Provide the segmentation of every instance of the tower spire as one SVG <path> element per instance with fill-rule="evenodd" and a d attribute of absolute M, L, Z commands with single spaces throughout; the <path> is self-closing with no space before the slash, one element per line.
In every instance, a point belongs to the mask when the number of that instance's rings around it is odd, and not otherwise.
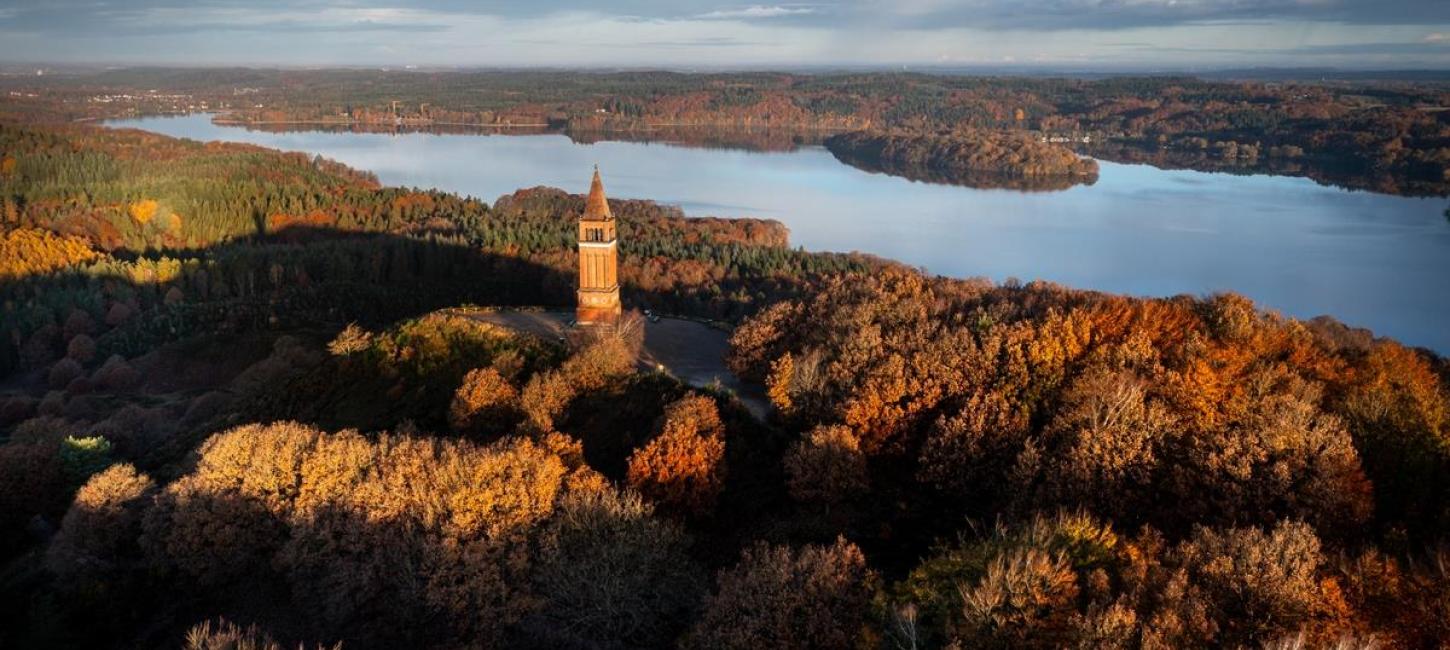
<path fill-rule="evenodd" d="M 576 319 L 579 324 L 612 324 L 617 322 L 622 310 L 620 300 L 617 267 L 617 225 L 610 211 L 597 165 L 596 164 L 584 212 L 578 223 L 578 248 L 580 269 L 577 296 Z"/>
<path fill-rule="evenodd" d="M 600 220 L 613 219 L 610 211 L 597 163 L 594 167 L 594 172 L 583 218 L 590 220 Z"/>

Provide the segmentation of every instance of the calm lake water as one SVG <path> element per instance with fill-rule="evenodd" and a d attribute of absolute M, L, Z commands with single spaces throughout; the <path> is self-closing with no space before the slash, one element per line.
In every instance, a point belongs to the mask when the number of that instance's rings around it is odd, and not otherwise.
<path fill-rule="evenodd" d="M 317 154 L 375 173 L 384 184 L 436 188 L 489 200 L 523 187 L 544 185 L 585 192 L 593 164 L 599 164 L 611 198 L 645 198 L 680 206 L 691 216 L 757 216 L 787 223 L 793 243 L 811 250 L 868 252 L 951 276 L 1049 280 L 1076 287 L 1147 296 L 1236 291 L 1286 315 L 1305 318 L 1327 313 L 1346 323 L 1446 353 L 1450 351 L 1450 226 L 1442 212 L 1450 200 L 1407 198 L 1338 189 L 1300 178 L 1161 170 L 1150 166 L 1102 163 L 1098 183 L 1058 192 L 1028 193 L 927 184 L 863 171 L 840 163 L 822 147 L 806 147 L 787 153 L 681 147 L 655 143 L 615 142 L 576 144 L 563 135 L 463 135 L 314 132 L 276 133 L 213 125 L 206 114 L 118 121 L 110 124 L 200 140 L 236 141 Z"/>

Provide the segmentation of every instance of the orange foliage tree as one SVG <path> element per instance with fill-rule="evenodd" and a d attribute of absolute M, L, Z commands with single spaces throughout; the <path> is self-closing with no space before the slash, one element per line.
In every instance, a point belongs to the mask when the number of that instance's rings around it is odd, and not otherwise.
<path fill-rule="evenodd" d="M 449 411 L 449 422 L 455 431 L 469 434 L 492 433 L 506 433 L 518 420 L 518 391 L 494 368 L 478 368 L 469 372 L 456 392 Z"/>
<path fill-rule="evenodd" d="M 667 406 L 659 424 L 656 437 L 631 455 L 628 461 L 627 482 L 634 488 L 669 512 L 702 516 L 711 510 L 723 486 L 725 475 L 724 457 L 725 453 L 724 428 L 713 398 L 691 394 Z"/>
<path fill-rule="evenodd" d="M 1392 424 L 1379 417 L 1393 401 L 1362 388 L 1353 402 L 1342 398 L 1355 364 L 1366 362 L 1306 325 L 1261 312 L 1238 295 L 1152 300 L 1107 296 L 1044 284 L 998 286 L 890 271 L 832 279 L 819 291 L 745 321 L 732 338 L 730 361 L 747 376 L 763 377 L 791 423 L 806 426 L 843 424 L 859 437 L 862 454 L 916 464 L 915 477 L 983 517 L 1007 507 L 1022 512 L 1053 506 L 1084 507 L 1127 523 L 1148 523 L 1182 534 L 1194 523 L 1271 522 L 1286 516 L 1349 532 L 1372 517 L 1372 488 L 1361 466 L 1361 454 L 1371 436 L 1355 432 L 1374 422 L 1387 429 L 1425 431 L 1417 439 L 1439 440 L 1445 399 L 1431 373 L 1424 369 L 1407 385 L 1424 386 L 1399 412 L 1426 414 Z M 1410 457 L 1436 459 L 1438 452 L 1419 452 Z M 1417 435 L 1396 432 L 1393 439 L 1415 439 Z"/>

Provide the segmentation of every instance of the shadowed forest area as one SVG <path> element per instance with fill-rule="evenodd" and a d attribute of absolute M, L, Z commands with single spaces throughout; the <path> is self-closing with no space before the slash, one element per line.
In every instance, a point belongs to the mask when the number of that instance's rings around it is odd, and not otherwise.
<path fill-rule="evenodd" d="M 1144 300 L 1055 286 L 938 278 L 877 258 L 796 251 L 779 222 L 693 218 L 648 201 L 610 201 L 619 223 L 624 304 L 733 325 L 728 364 L 740 377 L 764 385 L 775 412 L 757 421 L 724 389 L 692 389 L 665 373 L 637 370 L 640 322 L 555 341 L 453 315 L 450 306 L 568 307 L 572 301 L 580 196 L 549 188 L 524 189 L 494 201 L 395 187 L 327 160 L 239 145 L 203 144 L 132 131 L 12 120 L 0 121 L 0 302 L 0 645 L 7 647 L 260 647 L 885 648 L 1443 647 L 1450 642 L 1450 367 L 1443 358 L 1325 320 L 1293 321 L 1231 294 Z"/>

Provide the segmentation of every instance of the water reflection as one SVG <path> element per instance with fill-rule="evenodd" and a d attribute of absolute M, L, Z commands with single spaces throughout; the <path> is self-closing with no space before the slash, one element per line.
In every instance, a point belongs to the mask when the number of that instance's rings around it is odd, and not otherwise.
<path fill-rule="evenodd" d="M 868 172 L 886 174 L 920 182 L 959 186 L 980 189 L 1000 189 L 1027 192 L 1048 192 L 1065 190 L 1079 184 L 1090 185 L 1096 183 L 1096 176 L 1047 175 L 1029 176 L 983 171 L 962 170 L 948 171 L 923 164 L 913 164 L 887 158 L 868 158 L 842 149 L 830 151 L 840 162 Z"/>
<path fill-rule="evenodd" d="M 1215 148 L 1174 148 L 1145 143 L 1108 142 L 1073 145 L 1079 153 L 1117 162 L 1148 164 L 1164 169 L 1182 169 L 1219 172 L 1242 175 L 1264 174 L 1307 177 L 1319 183 L 1342 188 L 1408 196 L 1442 197 L 1450 193 L 1450 180 L 1422 172 L 1419 177 L 1391 174 L 1368 165 L 1332 164 L 1306 157 L 1287 157 L 1264 154 L 1246 157 L 1227 155 Z"/>
<path fill-rule="evenodd" d="M 462 135 L 427 133 L 269 132 L 216 126 L 204 115 L 127 121 L 123 124 L 183 137 L 239 141 L 318 154 L 376 173 L 383 183 L 436 188 L 491 199 L 524 186 L 548 185 L 582 191 L 592 164 L 601 164 L 611 196 L 649 198 L 683 207 L 690 215 L 755 216 L 779 219 L 791 227 L 793 243 L 813 250 L 862 251 L 896 259 L 946 275 L 1050 280 L 1077 287 L 1153 296 L 1233 290 L 1289 315 L 1304 318 L 1325 314 L 1412 343 L 1450 353 L 1450 225 L 1443 215 L 1445 200 L 1399 197 L 1325 187 L 1303 178 L 1198 172 L 1101 162 L 1098 183 L 1045 194 L 922 183 L 844 166 L 822 147 L 802 142 L 780 151 L 686 148 L 658 142 L 574 141 L 563 135 Z"/>

